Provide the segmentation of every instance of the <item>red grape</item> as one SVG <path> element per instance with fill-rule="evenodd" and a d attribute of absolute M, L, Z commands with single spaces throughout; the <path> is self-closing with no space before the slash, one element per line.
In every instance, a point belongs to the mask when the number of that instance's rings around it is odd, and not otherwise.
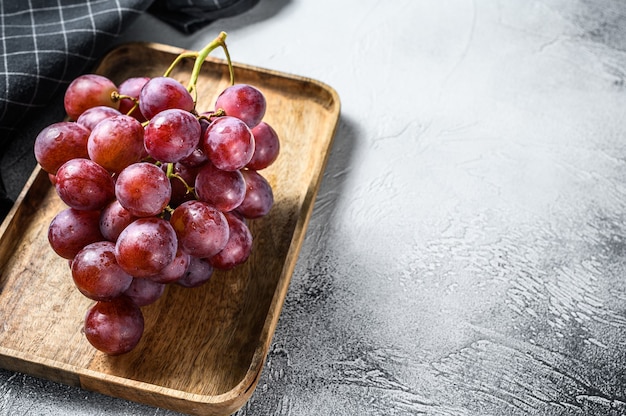
<path fill-rule="evenodd" d="M 241 169 L 250 161 L 254 152 L 255 145 L 254 138 L 251 131 L 245 123 L 238 118 L 227 116 L 222 116 L 213 121 L 207 129 L 203 138 L 203 142 L 204 150 L 209 160 L 219 169 L 230 171 Z"/>
<path fill-rule="evenodd" d="M 99 211 L 92 211 L 78 210 L 71 208 L 66 208 L 58 213 L 50 223 L 48 231 L 48 240 L 51 247 L 60 257 L 68 259 L 73 259 L 78 252 L 84 247 L 92 243 L 103 240 L 99 225 L 99 219 L 100 215 Z"/>
<path fill-rule="evenodd" d="M 169 202 L 171 195 L 171 185 L 169 180 L 161 168 L 153 164 L 146 162 L 139 162 L 131 165 L 122 170 L 118 176 L 115 186 L 115 194 L 120 204 L 133 215 L 139 217 L 148 217 L 160 214 Z"/>
<path fill-rule="evenodd" d="M 96 303 L 88 309 L 84 322 L 84 332 L 87 339 L 95 348 L 109 355 L 118 355 L 126 353 L 135 348 L 141 339 L 144 329 L 144 317 L 138 305 L 128 296 L 121 296 L 109 301 Z"/>
<path fill-rule="evenodd" d="M 155 115 L 162 111 L 169 109 L 176 108 L 188 111 L 193 111 L 195 104 L 191 95 L 183 85 L 175 79 L 168 77 L 154 77 L 145 83 L 139 95 L 139 108 L 144 117 L 148 120 L 152 119 Z"/>
<path fill-rule="evenodd" d="M 73 279 L 76 286 L 81 293 L 92 300 L 103 301 L 110 300 L 122 294 L 130 285 L 133 278 L 120 267 L 115 258 L 115 244 L 109 241 L 100 241 L 88 245 L 78 252 L 72 262 L 71 269 Z"/>
<path fill-rule="evenodd" d="M 62 165 L 58 170 L 56 174 L 56 179 L 55 188 L 60 198 L 69 206 L 76 209 L 87 210 L 97 210 L 101 209 L 109 203 L 115 196 L 113 179 L 105 169 L 96 163 L 88 159 L 79 158 L 72 159 Z"/>
<path fill-rule="evenodd" d="M 178 280 L 184 275 L 188 268 L 191 256 L 179 248 L 173 261 L 158 273 L 156 275 L 150 276 L 147 279 L 160 283 L 171 283 Z"/>
<path fill-rule="evenodd" d="M 215 109 L 223 109 L 228 116 L 236 117 L 240 119 L 251 128 L 260 123 L 266 113 L 266 100 L 262 92 L 250 85 L 246 84 L 236 84 L 225 89 L 218 97 L 215 104 Z"/>
<path fill-rule="evenodd" d="M 228 212 L 238 207 L 244 199 L 246 191 L 246 186 L 243 175 L 239 170 L 231 171 L 225 171 L 218 169 L 210 163 L 206 163 L 203 167 L 199 169 L 195 179 L 195 191 L 199 200 L 206 202 L 223 212 Z"/>
<path fill-rule="evenodd" d="M 129 116 L 120 114 L 116 116 L 106 118 L 96 125 L 91 132 L 87 143 L 89 156 L 92 160 L 111 172 L 119 172 L 130 164 L 139 162 L 144 154 L 144 129 L 140 122 L 134 118 Z"/>
<path fill-rule="evenodd" d="M 229 228 L 229 238 L 227 243 L 223 249 L 215 255 L 209 258 L 210 263 L 215 269 L 227 270 L 231 269 L 245 262 L 251 254 L 252 244 L 252 236 L 249 229 L 245 223 L 234 215 L 226 212 L 225 216 L 228 222 Z"/>
<path fill-rule="evenodd" d="M 129 211 L 122 207 L 118 200 L 115 200 L 110 203 L 100 212 L 99 223 L 100 230 L 104 238 L 110 241 L 115 242 L 120 234 L 127 226 L 138 218 L 130 213 Z"/>
<path fill-rule="evenodd" d="M 120 233 L 116 243 L 115 252 L 117 261 L 126 272 L 135 277 L 148 277 L 157 274 L 173 261 L 176 255 L 178 243 L 176 233 L 168 221 L 156 217 L 138 218 Z"/>
<path fill-rule="evenodd" d="M 205 259 L 198 258 L 192 256 L 187 270 L 183 276 L 174 283 L 184 287 L 189 288 L 199 287 L 208 281 L 212 275 L 214 270 L 213 266 Z"/>
<path fill-rule="evenodd" d="M 222 212 L 204 202 L 195 200 L 185 202 L 175 209 L 170 218 L 170 222 L 176 233 L 182 250 L 193 256 L 204 258 L 209 257 L 217 253 L 224 247 L 228 240 L 228 224 Z"/>
<path fill-rule="evenodd" d="M 138 99 L 142 88 L 149 81 L 150 77 L 131 77 L 119 84 L 118 93 L 122 95 Z M 122 98 L 120 101 L 119 110 L 121 113 L 132 116 L 141 122 L 147 121 L 141 113 L 139 106 L 135 106 L 135 101 L 129 98 Z"/>
<path fill-rule="evenodd" d="M 253 170 L 243 170 L 242 173 L 245 180 L 246 188 L 245 197 L 242 202 L 237 208 L 237 212 L 249 219 L 259 218 L 266 215 L 270 210 L 274 201 L 273 194 L 271 186 L 265 178 L 257 172 Z"/>
<path fill-rule="evenodd" d="M 111 107 L 116 109 L 119 108 L 119 101 L 112 98 L 112 93 L 117 91 L 117 86 L 109 79 L 103 76 L 95 74 L 86 74 L 78 77 L 70 83 L 65 93 L 64 100 L 64 106 L 67 113 L 71 119 L 76 120 L 86 110 L 90 108 L 102 105 Z"/>
<path fill-rule="evenodd" d="M 137 306 L 146 306 L 155 302 L 162 296 L 165 290 L 165 284 L 160 283 L 144 278 L 133 278 L 131 284 L 124 292 L 124 294 L 131 298 Z"/>
<path fill-rule="evenodd" d="M 280 144 L 278 136 L 275 130 L 270 125 L 263 121 L 251 130 L 255 141 L 255 149 L 252 157 L 246 166 L 251 169 L 257 170 L 261 170 L 271 165 L 278 157 L 280 150 Z"/>
<path fill-rule="evenodd" d="M 72 122 L 58 122 L 45 127 L 37 136 L 34 143 L 34 154 L 37 161 L 45 171 L 51 174 L 56 174 L 57 170 L 64 163 L 75 158 L 88 158 L 87 143 L 90 131 L 82 125 Z"/>
<path fill-rule="evenodd" d="M 82 125 L 92 131 L 96 125 L 101 121 L 107 118 L 112 117 L 117 115 L 121 115 L 121 112 L 111 107 L 105 106 L 96 106 L 86 110 L 80 115 L 76 121 L 76 123 Z"/>
<path fill-rule="evenodd" d="M 200 123 L 190 112 L 178 109 L 169 109 L 158 113 L 151 119 L 145 130 L 145 147 L 149 155 L 156 160 L 163 162 L 176 162 L 190 155 L 197 147 L 200 141 L 201 129 Z"/>

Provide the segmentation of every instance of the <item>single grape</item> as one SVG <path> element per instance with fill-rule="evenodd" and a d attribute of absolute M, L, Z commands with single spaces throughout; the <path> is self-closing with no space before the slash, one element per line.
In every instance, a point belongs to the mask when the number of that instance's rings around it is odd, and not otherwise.
<path fill-rule="evenodd" d="M 87 339 L 93 347 L 111 356 L 123 354 L 131 351 L 137 346 L 144 332 L 144 317 L 138 305 L 128 296 L 121 296 L 109 301 L 96 303 L 88 309 L 84 322 L 84 332 Z"/>
<path fill-rule="evenodd" d="M 120 234 L 127 226 L 138 218 L 130 213 L 129 211 L 122 207 L 117 199 L 110 203 L 100 212 L 99 223 L 99 227 L 103 237 L 109 241 L 115 242 Z"/>
<path fill-rule="evenodd" d="M 178 243 L 176 233 L 168 221 L 155 217 L 147 217 L 138 219 L 126 227 L 120 234 L 116 242 L 115 253 L 118 264 L 128 273 L 134 277 L 147 277 L 155 275 L 160 272 L 173 261 L 176 255 Z"/>
<path fill-rule="evenodd" d="M 198 170 L 195 180 L 195 191 L 199 200 L 206 202 L 221 211 L 226 212 L 230 211 L 238 207 L 244 199 L 246 192 L 246 186 L 243 175 L 239 170 L 231 171 L 220 170 L 210 163 L 207 163 Z"/>
<path fill-rule="evenodd" d="M 138 99 L 142 88 L 149 81 L 150 77 L 132 77 L 125 80 L 121 83 L 119 85 L 118 91 L 120 95 L 131 97 Z M 133 117 L 139 121 L 142 122 L 146 121 L 145 117 L 142 115 L 138 105 L 136 105 L 135 101 L 129 98 L 123 98 L 120 100 L 119 111 L 123 114 Z"/>
<path fill-rule="evenodd" d="M 240 205 L 236 209 L 240 214 L 246 218 L 251 219 L 259 218 L 266 215 L 270 210 L 273 205 L 274 200 L 272 188 L 268 181 L 261 175 L 257 172 L 253 170 L 242 170 L 242 174 L 245 181 L 246 187 L 245 197 Z"/>
<path fill-rule="evenodd" d="M 170 222 L 175 231 L 178 238 L 181 249 L 192 256 L 203 258 L 212 256 L 221 250 L 226 244 L 228 240 L 228 224 L 223 213 L 206 203 L 201 201 L 194 200 L 185 202 L 175 209 L 170 218 Z"/>
<path fill-rule="evenodd" d="M 119 108 L 119 101 L 112 98 L 112 94 L 117 91 L 117 86 L 109 79 L 101 75 L 93 74 L 85 74 L 74 79 L 69 85 L 64 96 L 64 106 L 67 113 L 71 119 L 76 120 L 86 110 L 90 108 L 102 105 L 111 107 L 116 109 Z"/>
<path fill-rule="evenodd" d="M 67 259 L 73 259 L 78 252 L 87 245 L 104 239 L 100 231 L 99 225 L 100 211 L 92 211 L 78 210 L 71 208 L 66 208 L 58 213 L 50 223 L 48 231 L 48 240 L 51 247 L 60 257 Z"/>
<path fill-rule="evenodd" d="M 144 154 L 144 129 L 140 122 L 134 118 L 129 116 L 120 114 L 115 116 L 104 119 L 93 128 L 89 137 L 87 145 L 90 159 L 102 166 L 110 172 L 115 173 L 119 172 L 129 165 L 140 161 Z"/>
<path fill-rule="evenodd" d="M 76 158 L 78 159 L 72 159 L 62 165 L 58 170 L 56 174 L 56 179 L 55 188 L 60 198 L 69 206 L 76 209 L 85 210 L 97 210 L 101 209 L 109 203 L 115 196 L 113 179 L 105 169 L 96 163 L 88 159 Z"/>
<path fill-rule="evenodd" d="M 76 123 L 81 125 L 85 127 L 90 130 L 93 130 L 96 125 L 101 121 L 107 118 L 119 115 L 121 115 L 121 112 L 111 107 L 105 106 L 96 106 L 86 110 L 80 115 L 76 121 Z"/>
<path fill-rule="evenodd" d="M 147 279 L 163 284 L 175 282 L 183 276 L 187 270 L 190 262 L 190 255 L 179 248 L 173 261 L 158 273 L 156 275 L 150 276 Z"/>
<path fill-rule="evenodd" d="M 201 129 L 200 124 L 193 114 L 187 111 L 176 109 L 169 109 L 158 113 L 151 119 L 145 130 L 145 147 L 149 155 L 156 160 L 163 162 L 177 162 L 182 159 L 188 157 L 197 147 L 200 141 Z"/>
<path fill-rule="evenodd" d="M 238 118 L 227 116 L 223 116 L 214 120 L 207 129 L 203 138 L 203 142 L 204 150 L 209 160 L 218 168 L 222 170 L 233 171 L 243 168 L 251 159 L 254 152 L 255 145 L 254 138 L 251 131 L 245 123 Z"/>
<path fill-rule="evenodd" d="M 157 301 L 164 293 L 166 285 L 144 278 L 133 278 L 132 282 L 123 294 L 129 297 L 140 307 L 149 305 Z"/>
<path fill-rule="evenodd" d="M 109 241 L 100 241 L 88 245 L 78 252 L 72 261 L 71 270 L 74 282 L 79 291 L 85 296 L 93 300 L 100 301 L 107 301 L 119 296 L 130 286 L 133 278 L 118 265 L 114 254 L 115 244 Z"/>
<path fill-rule="evenodd" d="M 210 263 L 214 268 L 222 270 L 229 270 L 245 262 L 251 254 L 253 240 L 251 233 L 245 222 L 240 219 L 231 213 L 226 213 L 225 216 L 228 222 L 229 228 L 229 238 L 227 243 L 221 251 L 208 259 Z"/>
<path fill-rule="evenodd" d="M 271 165 L 278 157 L 280 150 L 280 142 L 277 133 L 270 125 L 263 121 L 251 129 L 255 142 L 255 149 L 252 157 L 246 166 L 247 167 L 254 170 L 261 170 Z"/>
<path fill-rule="evenodd" d="M 260 123 L 264 116 L 266 111 L 266 100 L 262 92 L 250 85 L 246 84 L 236 84 L 225 89 L 218 97 L 215 104 L 215 109 L 223 109 L 228 116 L 236 117 L 240 119 L 251 128 Z"/>
<path fill-rule="evenodd" d="M 87 143 L 90 131 L 82 125 L 72 122 L 65 121 L 52 124 L 44 128 L 37 136 L 34 143 L 34 154 L 37 161 L 46 172 L 54 175 L 62 164 L 74 158 L 88 158 Z"/>
<path fill-rule="evenodd" d="M 214 270 L 213 266 L 209 263 L 207 259 L 203 259 L 191 256 L 187 270 L 181 278 L 175 281 L 176 284 L 188 288 L 193 288 L 198 287 L 208 282 L 213 274 Z"/>
<path fill-rule="evenodd" d="M 171 187 L 170 182 L 165 173 L 156 165 L 146 162 L 139 162 L 131 165 L 122 170 L 118 176 L 115 185 L 115 194 L 119 203 L 133 215 L 139 217 L 148 217 L 160 214 L 170 201 L 171 195 Z"/>
<path fill-rule="evenodd" d="M 139 105 L 142 115 L 148 120 L 152 119 L 158 113 L 165 110 L 175 108 L 191 112 L 194 108 L 195 104 L 191 95 L 183 85 L 175 79 L 168 77 L 155 77 L 147 81 L 141 90 L 139 97 Z"/>

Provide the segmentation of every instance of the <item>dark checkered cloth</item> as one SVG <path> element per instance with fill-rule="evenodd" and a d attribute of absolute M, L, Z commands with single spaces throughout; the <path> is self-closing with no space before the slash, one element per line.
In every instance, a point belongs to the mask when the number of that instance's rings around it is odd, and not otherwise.
<path fill-rule="evenodd" d="M 214 20 L 243 12 L 253 6 L 259 0 L 20 0 L 10 1 L 0 0 L 0 157 L 3 164 L 2 174 L 5 181 L 16 180 L 23 181 L 28 172 L 20 161 L 31 156 L 34 137 L 45 126 L 64 117 L 62 105 L 62 95 L 69 82 L 80 74 L 86 72 L 107 49 L 113 40 L 127 28 L 139 14 L 147 10 L 182 31 L 190 33 Z M 0 179 L 0 219 L 4 216 L 12 203 L 8 198 Z"/>

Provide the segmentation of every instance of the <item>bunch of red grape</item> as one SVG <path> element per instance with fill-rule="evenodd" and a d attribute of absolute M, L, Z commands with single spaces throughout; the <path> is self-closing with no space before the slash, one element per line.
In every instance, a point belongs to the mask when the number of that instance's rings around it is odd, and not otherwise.
<path fill-rule="evenodd" d="M 263 120 L 266 109 L 265 96 L 256 88 L 247 84 L 232 84 L 219 95 L 212 111 L 198 113 L 191 93 L 193 89 L 168 76 L 128 78 L 118 86 L 102 75 L 88 74 L 76 78 L 66 89 L 64 105 L 70 120 L 56 123 L 44 128 L 36 138 L 34 151 L 37 161 L 48 174 L 61 200 L 68 206 L 50 222 L 48 237 L 51 247 L 60 256 L 69 260 L 73 280 L 79 292 L 96 302 L 86 312 L 83 332 L 94 347 L 110 355 L 126 353 L 138 344 L 145 328 L 141 308 L 158 300 L 169 283 L 195 288 L 208 281 L 215 269 L 229 270 L 245 262 L 250 254 L 253 240 L 247 221 L 266 215 L 274 203 L 272 188 L 266 179 L 258 172 L 274 162 L 279 152 L 279 139 L 274 129 Z"/>

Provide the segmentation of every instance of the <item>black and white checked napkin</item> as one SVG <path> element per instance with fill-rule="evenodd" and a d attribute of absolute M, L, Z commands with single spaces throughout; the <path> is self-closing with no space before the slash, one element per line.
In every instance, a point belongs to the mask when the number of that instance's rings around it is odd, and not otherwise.
<path fill-rule="evenodd" d="M 112 41 L 118 36 L 143 12 L 149 12 L 186 33 L 190 33 L 217 19 L 241 13 L 256 4 L 259 0 L 0 0 L 0 162 L 0 220 L 6 215 L 12 204 L 3 184 L 10 181 L 25 182 L 33 166 L 23 161 L 32 161 L 32 144 L 38 132 L 47 125 L 63 118 L 62 95 L 71 80 L 88 70 L 107 49 Z"/>

